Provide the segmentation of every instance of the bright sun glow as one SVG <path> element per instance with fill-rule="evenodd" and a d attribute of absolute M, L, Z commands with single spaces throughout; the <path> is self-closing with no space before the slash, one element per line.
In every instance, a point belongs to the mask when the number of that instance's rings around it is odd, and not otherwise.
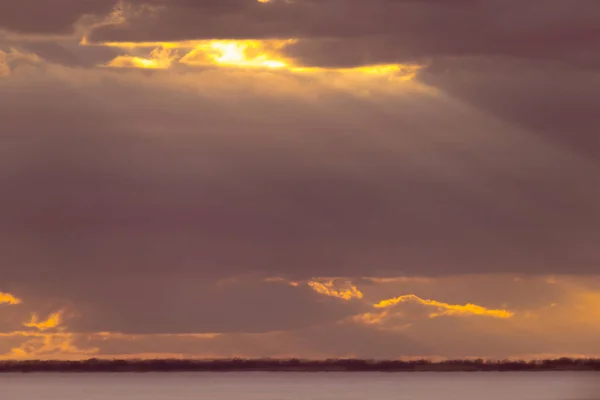
<path fill-rule="evenodd" d="M 213 41 L 198 43 L 193 50 L 179 60 L 180 63 L 191 65 L 199 65 L 210 64 L 216 64 L 224 66 L 259 68 L 283 68 L 289 65 L 286 61 L 276 54 L 291 41 L 265 41 L 245 40 L 237 41 L 229 40 L 227 41 Z"/>

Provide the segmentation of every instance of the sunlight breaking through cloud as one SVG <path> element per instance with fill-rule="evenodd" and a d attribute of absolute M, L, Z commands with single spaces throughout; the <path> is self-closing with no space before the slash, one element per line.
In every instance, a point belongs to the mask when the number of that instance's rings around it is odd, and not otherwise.
<path fill-rule="evenodd" d="M 487 316 L 495 318 L 505 319 L 513 317 L 514 313 L 510 311 L 502 309 L 489 309 L 475 304 L 457 305 L 450 304 L 433 300 L 423 299 L 413 294 L 409 294 L 394 298 L 383 300 L 376 304 L 375 305 L 376 308 L 388 308 L 398 304 L 410 301 L 419 303 L 426 306 L 438 308 L 436 309 L 438 310 L 429 314 L 430 318 L 434 318 L 442 316 L 461 316 L 472 315 Z"/>
<path fill-rule="evenodd" d="M 390 75 L 406 80 L 411 80 L 422 66 L 416 65 L 388 64 L 368 65 L 344 68 L 334 68 L 300 65 L 293 59 L 284 55 L 284 49 L 291 44 L 298 43 L 296 39 L 271 39 L 267 40 L 203 40 L 172 42 L 109 42 L 96 45 L 122 49 L 131 53 L 120 55 L 103 66 L 107 67 L 153 69 L 167 69 L 177 64 L 192 67 L 204 67 L 217 66 L 221 67 L 283 70 L 295 73 L 308 73 L 323 72 L 352 73 L 372 75 Z M 133 55 L 134 52 L 146 51 L 152 49 L 147 56 Z M 88 45 L 86 41 L 82 41 L 82 45 Z"/>

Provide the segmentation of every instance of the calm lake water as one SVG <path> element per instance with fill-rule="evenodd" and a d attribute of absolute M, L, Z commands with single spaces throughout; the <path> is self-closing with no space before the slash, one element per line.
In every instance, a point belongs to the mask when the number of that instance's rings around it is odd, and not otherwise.
<path fill-rule="evenodd" d="M 435 399 L 462 400 L 526 400 L 581 400 L 600 399 L 600 374 L 583 372 L 579 373 L 566 372 L 476 373 L 311 373 L 240 373 L 107 374 L 12 374 L 0 375 L 0 399 L 5 400 L 265 400 L 388 400 L 416 399 L 431 400 Z"/>

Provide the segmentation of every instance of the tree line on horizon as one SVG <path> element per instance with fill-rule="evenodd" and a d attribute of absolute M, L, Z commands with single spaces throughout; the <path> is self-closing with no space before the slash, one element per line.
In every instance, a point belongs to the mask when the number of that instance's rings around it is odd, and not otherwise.
<path fill-rule="evenodd" d="M 495 361 L 479 359 L 473 360 L 450 360 L 444 361 L 416 360 L 405 361 L 399 360 L 330 359 L 326 360 L 276 359 L 243 359 L 239 358 L 211 360 L 177 359 L 149 359 L 145 360 L 125 359 L 93 359 L 79 361 L 60 361 L 54 360 L 0 361 L 0 373 L 5 372 L 179 372 L 194 371 L 203 372 L 264 371 L 329 372 L 341 371 L 354 372 L 366 371 L 381 372 L 407 372 L 430 371 L 434 372 L 483 371 L 600 371 L 600 359 L 582 359 L 566 358 L 525 361 Z"/>

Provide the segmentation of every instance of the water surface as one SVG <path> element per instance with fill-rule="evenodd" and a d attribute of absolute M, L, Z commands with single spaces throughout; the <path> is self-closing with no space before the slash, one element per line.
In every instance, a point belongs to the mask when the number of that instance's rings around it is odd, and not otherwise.
<path fill-rule="evenodd" d="M 481 372 L 469 373 L 455 372 L 439 373 L 433 372 L 411 373 L 296 373 L 235 372 L 231 373 L 134 373 L 110 374 L 106 373 L 90 374 L 0 374 L 0 399 L 5 400 L 335 400 L 441 400 L 600 400 L 600 374 L 591 372 Z"/>

